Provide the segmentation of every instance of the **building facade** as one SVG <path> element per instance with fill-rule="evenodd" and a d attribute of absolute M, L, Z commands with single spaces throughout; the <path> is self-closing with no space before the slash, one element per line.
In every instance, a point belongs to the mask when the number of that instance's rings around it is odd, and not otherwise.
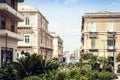
<path fill-rule="evenodd" d="M 4 67 L 9 63 L 16 60 L 17 56 L 17 43 L 19 40 L 23 40 L 23 37 L 19 34 L 17 32 L 17 26 L 18 22 L 22 21 L 23 20 L 23 16 L 22 14 L 18 12 L 17 7 L 19 2 L 23 2 L 25 0 L 0 0 L 0 67 Z"/>
<path fill-rule="evenodd" d="M 74 55 L 75 59 L 80 60 L 80 55 L 81 49 L 79 48 L 75 50 L 74 51 Z"/>
<path fill-rule="evenodd" d="M 86 13 L 82 18 L 82 35 L 81 39 L 83 48 L 82 52 L 85 53 L 93 53 L 95 55 L 105 57 L 109 59 L 113 60 L 115 65 L 112 66 L 114 66 L 114 70 L 116 69 L 117 65 L 117 64 L 115 60 L 115 56 L 120 52 L 120 26 L 119 28 L 120 22 L 120 13 L 116 12 L 111 12 L 103 11 L 99 11 L 101 12 L 93 13 Z"/>
<path fill-rule="evenodd" d="M 71 63 L 70 57 L 71 59 L 71 55 L 70 51 L 64 51 L 63 54 L 63 62 L 68 65 L 70 63 Z"/>
<path fill-rule="evenodd" d="M 52 46 L 52 36 L 49 34 L 48 29 L 48 24 L 49 24 L 46 18 L 41 14 L 39 10 L 29 5 L 20 5 L 19 4 L 18 9 L 24 16 L 24 21 L 19 23 L 18 26 L 18 32 L 22 35 L 24 36 L 24 41 L 19 41 L 18 45 L 18 49 L 19 55 L 22 51 L 32 53 L 36 53 L 41 55 L 45 58 L 51 58 L 52 56 L 53 49 Z"/>
<path fill-rule="evenodd" d="M 63 60 L 63 41 L 59 36 L 54 33 L 56 32 L 50 32 L 50 33 L 53 37 L 53 53 L 52 57 L 54 58 L 54 57 L 59 59 L 60 62 L 64 61 Z"/>

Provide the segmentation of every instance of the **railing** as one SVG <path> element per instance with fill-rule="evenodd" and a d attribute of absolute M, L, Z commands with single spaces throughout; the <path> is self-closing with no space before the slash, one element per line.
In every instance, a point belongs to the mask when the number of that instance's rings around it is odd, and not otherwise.
<path fill-rule="evenodd" d="M 96 38 L 97 36 L 97 32 L 90 32 L 90 38 Z"/>
<path fill-rule="evenodd" d="M 90 52 L 98 52 L 98 49 L 89 49 Z"/>
<path fill-rule="evenodd" d="M 114 32 L 108 32 L 108 38 L 113 38 L 116 33 Z"/>

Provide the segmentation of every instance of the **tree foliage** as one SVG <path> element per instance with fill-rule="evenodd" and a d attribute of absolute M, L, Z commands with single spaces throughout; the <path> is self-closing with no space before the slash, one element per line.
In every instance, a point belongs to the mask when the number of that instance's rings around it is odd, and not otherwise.
<path fill-rule="evenodd" d="M 57 69 L 59 66 L 58 62 L 54 60 L 50 59 L 42 59 L 44 58 L 40 55 L 34 54 L 30 55 L 28 57 L 24 57 L 17 59 L 17 62 L 13 62 L 12 64 L 13 68 L 17 70 L 18 76 L 19 74 L 21 78 L 29 76 L 42 74 L 47 72 L 51 70 Z"/>
<path fill-rule="evenodd" d="M 119 62 L 120 62 L 120 53 L 118 53 L 116 57 L 116 61 Z"/>
<path fill-rule="evenodd" d="M 13 67 L 7 66 L 9 67 L 1 68 L 0 69 L 0 80 L 17 80 L 17 77 L 16 72 L 11 68 Z"/>
<path fill-rule="evenodd" d="M 81 54 L 81 58 L 84 60 L 91 58 L 93 55 L 94 54 L 88 53 L 84 54 Z"/>

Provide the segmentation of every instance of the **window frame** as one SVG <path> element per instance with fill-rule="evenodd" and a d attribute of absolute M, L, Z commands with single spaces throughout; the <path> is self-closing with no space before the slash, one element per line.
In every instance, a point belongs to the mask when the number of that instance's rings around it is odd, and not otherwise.
<path fill-rule="evenodd" d="M 5 16 L 1 16 L 1 25 L 0 29 L 6 29 L 6 17 Z"/>
<path fill-rule="evenodd" d="M 108 30 L 109 32 L 113 32 L 114 30 L 114 22 L 109 22 L 108 25 Z"/>
<path fill-rule="evenodd" d="M 30 25 L 30 17 L 25 17 L 25 25 Z"/>
<path fill-rule="evenodd" d="M 107 45 L 108 47 L 112 47 L 115 46 L 116 41 L 114 40 L 116 39 L 111 38 L 109 39 L 107 39 Z"/>
<path fill-rule="evenodd" d="M 91 32 L 96 32 L 96 22 L 91 22 Z"/>
<path fill-rule="evenodd" d="M 24 42 L 25 44 L 29 44 L 30 42 L 30 35 L 29 34 L 25 34 L 24 37 Z"/>
<path fill-rule="evenodd" d="M 14 32 L 15 32 L 15 22 L 11 20 L 11 31 Z"/>
<path fill-rule="evenodd" d="M 96 45 L 96 41 L 95 38 L 91 38 L 91 45 L 92 49 L 95 49 Z"/>
<path fill-rule="evenodd" d="M 11 7 L 14 8 L 15 8 L 15 0 L 11 0 Z"/>

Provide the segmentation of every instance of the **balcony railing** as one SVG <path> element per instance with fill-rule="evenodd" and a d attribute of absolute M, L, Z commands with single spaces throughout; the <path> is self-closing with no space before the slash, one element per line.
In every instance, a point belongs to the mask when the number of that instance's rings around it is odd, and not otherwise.
<path fill-rule="evenodd" d="M 113 38 L 114 37 L 116 33 L 114 32 L 108 32 L 108 36 L 107 34 L 108 38 Z"/>
<path fill-rule="evenodd" d="M 98 49 L 89 49 L 90 52 L 98 52 Z"/>
<path fill-rule="evenodd" d="M 7 33 L 8 35 L 7 36 L 11 38 L 15 39 L 19 41 L 21 41 L 25 38 L 19 34 L 6 30 L 0 30 L 0 36 L 6 36 Z"/>
<path fill-rule="evenodd" d="M 90 32 L 90 38 L 96 38 L 98 33 L 96 32 Z"/>
<path fill-rule="evenodd" d="M 117 50 L 115 49 L 107 49 L 108 52 L 115 52 Z"/>

